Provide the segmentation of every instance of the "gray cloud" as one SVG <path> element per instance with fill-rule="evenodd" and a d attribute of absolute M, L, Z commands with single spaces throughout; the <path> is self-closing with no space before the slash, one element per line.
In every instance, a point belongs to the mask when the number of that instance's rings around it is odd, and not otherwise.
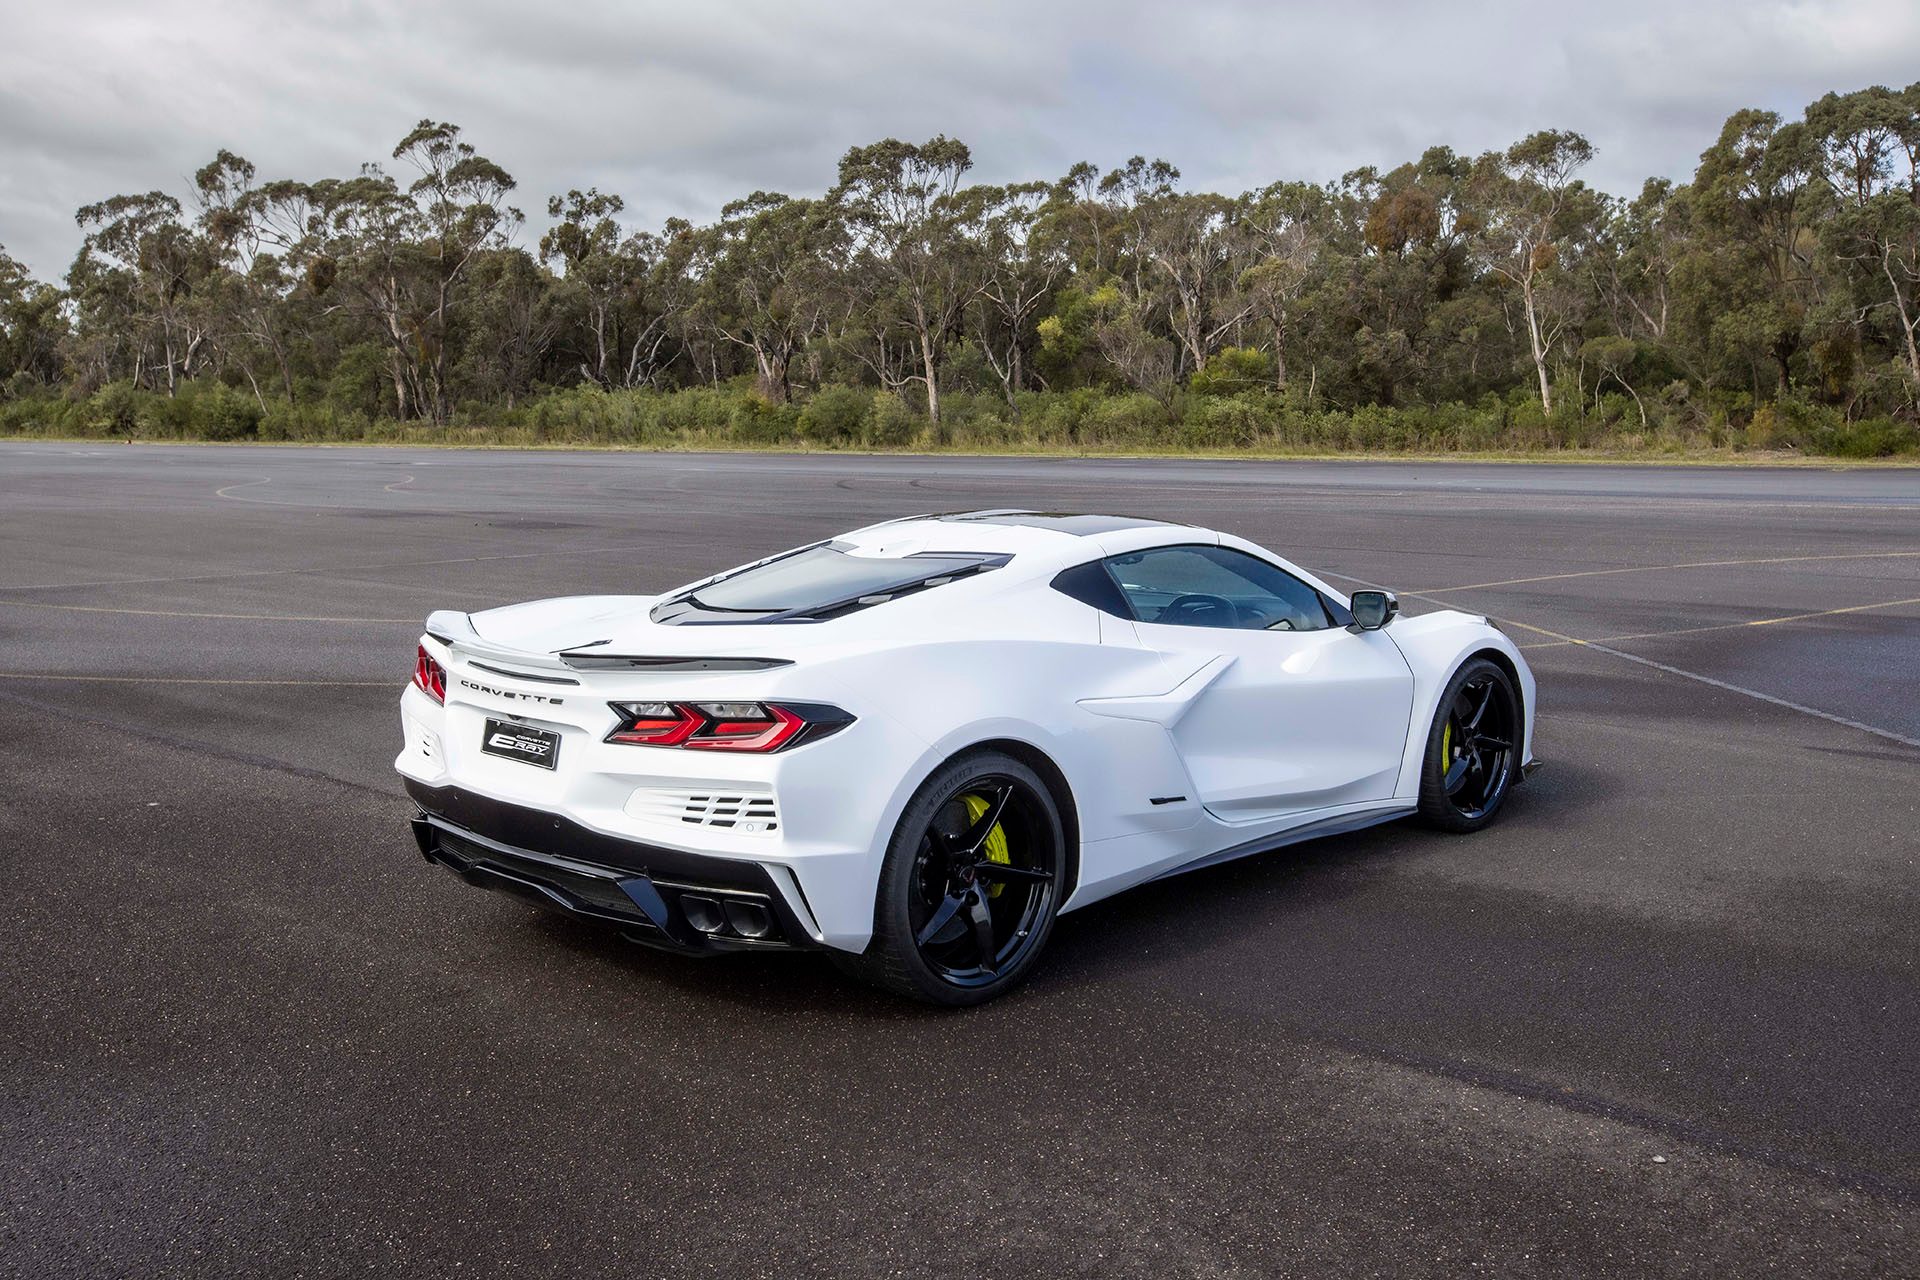
<path fill-rule="evenodd" d="M 1365 163 L 1391 167 L 1437 142 L 1475 153 L 1548 125 L 1582 130 L 1600 147 L 1589 179 L 1614 192 L 1633 192 L 1649 173 L 1684 178 L 1727 114 L 1750 105 L 1795 112 L 1825 90 L 1910 81 L 1920 70 L 1920 7 L 1907 0 L 1620 0 L 1603 8 L 1495 1 L 1473 7 L 1353 0 L 1336 6 L 1239 0 L 913 3 L 851 0 L 816 6 L 753 0 L 665 5 L 586 0 L 551 6 L 358 0 L 287 4 L 94 2 L 11 7 L 0 57 L 0 242 L 45 278 L 61 275 L 79 243 L 71 211 L 115 192 L 164 188 L 183 195 L 189 174 L 222 146 L 250 157 L 264 177 L 344 174 L 385 155 L 418 118 L 450 119 L 517 177 L 532 229 L 548 195 L 577 185 L 621 192 L 639 225 L 676 215 L 709 218 L 726 199 L 753 189 L 823 190 L 846 147 L 889 135 L 920 139 L 942 131 L 970 142 L 983 180 L 1053 177 L 1079 158 L 1111 165 L 1136 152 L 1172 159 L 1191 186 L 1240 189 L 1287 176 L 1323 180 Z"/>

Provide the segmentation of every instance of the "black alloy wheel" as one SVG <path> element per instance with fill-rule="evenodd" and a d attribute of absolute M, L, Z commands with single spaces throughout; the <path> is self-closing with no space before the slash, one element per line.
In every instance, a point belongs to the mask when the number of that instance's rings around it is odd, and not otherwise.
<path fill-rule="evenodd" d="M 997 996 L 1024 977 L 1050 932 L 1065 881 L 1064 834 L 1058 808 L 1045 784 L 1025 764 L 997 752 L 982 752 L 949 763 L 933 775 L 905 809 L 882 872 L 873 942 L 865 955 L 840 959 L 843 967 L 885 988 L 942 1004 L 971 1005 Z"/>
<path fill-rule="evenodd" d="M 1444 692 L 1433 720 L 1421 782 L 1420 813 L 1430 823 L 1450 831 L 1473 831 L 1489 823 L 1503 803 L 1515 777 L 1523 723 L 1519 699 L 1510 676 L 1499 664 L 1479 657 L 1463 665 Z"/>

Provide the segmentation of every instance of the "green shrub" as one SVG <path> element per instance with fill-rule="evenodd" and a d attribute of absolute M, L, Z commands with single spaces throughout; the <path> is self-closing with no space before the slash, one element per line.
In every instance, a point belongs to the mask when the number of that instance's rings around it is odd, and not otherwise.
<path fill-rule="evenodd" d="M 102 430 L 110 434 L 131 436 L 138 430 L 143 393 L 130 382 L 122 381 L 106 384 L 93 394 L 90 405 L 94 420 Z"/>
<path fill-rule="evenodd" d="M 837 384 L 821 388 L 801 409 L 799 415 L 799 434 L 806 440 L 828 444 L 842 444 L 858 438 L 871 405 L 871 397 L 859 389 Z"/>
<path fill-rule="evenodd" d="M 870 447 L 903 447 L 912 440 L 921 426 L 921 421 L 896 393 L 880 390 L 872 392 L 863 425 L 864 441 Z"/>
<path fill-rule="evenodd" d="M 270 397 L 263 407 L 248 385 L 232 386 L 209 378 L 184 382 L 174 396 L 116 381 L 85 396 L 12 380 L 0 398 L 0 436 L 35 437 L 542 445 L 787 447 L 802 442 L 828 447 L 1114 450 L 1169 448 L 1230 452 L 1459 452 L 1620 451 L 1676 455 L 1692 450 L 1772 449 L 1865 460 L 1920 452 L 1920 430 L 1906 418 L 1875 416 L 1851 421 L 1842 407 L 1794 394 L 1760 402 L 1749 393 L 1697 393 L 1681 382 L 1641 388 L 1647 423 L 1631 397 L 1612 387 L 1583 404 L 1576 394 L 1547 414 L 1524 387 L 1469 403 L 1325 407 L 1296 393 L 1267 390 L 1177 392 L 1168 397 L 1095 386 L 1017 393 L 1013 409 L 994 386 L 955 387 L 943 394 L 941 427 L 933 431 L 914 398 L 832 382 L 801 403 L 773 405 L 756 395 L 749 380 L 675 390 L 552 387 L 506 408 L 473 401 L 457 405 L 450 425 L 395 421 L 378 397 L 330 398 L 315 380 L 300 381 L 298 402 Z"/>
<path fill-rule="evenodd" d="M 1231 395 L 1264 389 L 1273 385 L 1275 377 L 1275 365 L 1270 353 L 1255 348 L 1227 347 L 1208 358 L 1204 366 L 1193 374 L 1190 380 L 1190 390 L 1196 396 Z"/>

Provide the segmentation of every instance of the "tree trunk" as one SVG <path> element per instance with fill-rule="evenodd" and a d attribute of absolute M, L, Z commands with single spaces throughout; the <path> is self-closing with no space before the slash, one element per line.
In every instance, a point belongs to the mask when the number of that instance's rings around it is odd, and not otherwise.
<path fill-rule="evenodd" d="M 1883 255 L 1883 268 L 1891 286 L 1903 334 L 1905 351 L 1909 367 L 1909 374 L 1916 387 L 1920 387 L 1920 346 L 1916 342 L 1916 327 L 1920 327 L 1920 316 L 1911 315 L 1907 298 L 1893 272 L 1890 256 Z"/>
<path fill-rule="evenodd" d="M 1543 409 L 1548 414 L 1552 414 L 1552 401 L 1546 359 L 1546 352 L 1542 341 L 1532 285 L 1530 280 L 1523 282 L 1522 288 L 1525 318 L 1527 323 L 1531 354 L 1535 366 Z"/>
<path fill-rule="evenodd" d="M 937 425 L 939 421 L 939 394 L 935 354 L 930 335 L 923 324 L 921 330 L 920 341 L 927 392 L 928 415 L 930 422 Z"/>
<path fill-rule="evenodd" d="M 759 390 L 762 397 L 771 404 L 786 404 L 789 398 L 788 358 L 765 349 L 756 341 L 753 347 L 757 365 Z"/>
<path fill-rule="evenodd" d="M 405 373 L 403 367 L 401 350 L 396 346 L 391 355 L 391 373 L 396 399 L 396 419 L 405 422 L 411 415 Z"/>

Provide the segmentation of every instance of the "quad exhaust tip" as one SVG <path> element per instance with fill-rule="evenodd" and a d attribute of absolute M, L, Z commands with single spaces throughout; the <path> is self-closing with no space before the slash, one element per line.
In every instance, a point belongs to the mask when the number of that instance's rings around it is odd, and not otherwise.
<path fill-rule="evenodd" d="M 771 937 L 774 928 L 771 914 L 765 906 L 754 902 L 731 898 L 722 900 L 699 894 L 681 893 L 678 899 L 680 911 L 690 926 L 704 934 L 718 936 L 736 935 L 742 938 L 757 940 Z"/>

